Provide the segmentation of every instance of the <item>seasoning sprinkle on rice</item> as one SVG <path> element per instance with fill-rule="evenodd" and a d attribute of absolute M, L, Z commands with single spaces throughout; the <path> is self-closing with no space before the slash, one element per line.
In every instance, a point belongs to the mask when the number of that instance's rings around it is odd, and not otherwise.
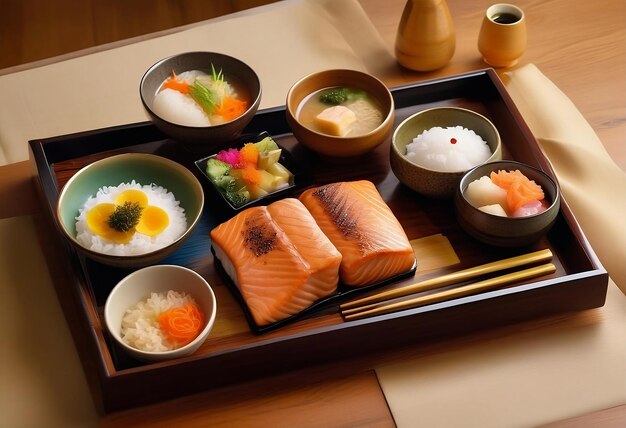
<path fill-rule="evenodd" d="M 171 192 L 164 188 L 154 184 L 142 185 L 134 181 L 127 183 L 123 183 L 117 186 L 105 186 L 99 189 L 96 195 L 89 197 L 76 218 L 76 239 L 82 245 L 91 250 L 106 254 L 124 256 L 145 254 L 165 247 L 174 242 L 183 235 L 187 228 L 187 222 L 184 210 Z M 138 228 L 137 233 L 131 231 L 125 240 L 107 239 L 107 233 L 102 234 L 102 230 L 93 230 L 89 223 L 88 214 L 95 206 L 107 204 L 116 204 L 116 198 L 121 194 L 130 190 L 137 190 L 143 192 L 147 198 L 147 207 L 143 208 L 145 213 L 149 213 L 153 224 L 156 217 L 162 222 L 161 227 L 151 232 L 149 227 L 155 225 L 148 223 L 148 227 Z M 120 234 L 118 231 L 113 238 L 119 238 Z M 102 228 L 106 229 L 106 225 L 99 224 Z"/>

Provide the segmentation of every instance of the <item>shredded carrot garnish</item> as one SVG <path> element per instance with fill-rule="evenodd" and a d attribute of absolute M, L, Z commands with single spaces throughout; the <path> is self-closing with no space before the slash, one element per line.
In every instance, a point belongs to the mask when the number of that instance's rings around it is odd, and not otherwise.
<path fill-rule="evenodd" d="M 220 105 L 215 108 L 215 114 L 223 117 L 226 121 L 230 121 L 235 119 L 240 116 L 246 111 L 247 107 L 247 102 L 230 97 L 224 97 Z"/>
<path fill-rule="evenodd" d="M 160 314 L 158 320 L 161 328 L 171 340 L 179 346 L 186 345 L 196 338 L 204 326 L 204 317 L 201 311 L 197 305 L 193 303 L 189 303 L 179 307 L 172 308 Z"/>
<path fill-rule="evenodd" d="M 528 179 L 525 175 L 518 170 L 512 171 L 507 171 L 501 170 L 496 173 L 495 171 L 490 174 L 492 182 L 507 191 L 507 206 L 510 213 L 514 212 L 521 207 L 531 202 L 543 200 L 545 196 L 541 187 L 532 180 Z"/>
<path fill-rule="evenodd" d="M 172 71 L 172 76 L 167 80 L 163 83 L 162 88 L 163 89 L 167 88 L 175 90 L 184 94 L 189 94 L 189 85 L 187 82 L 178 80 L 176 74 Z"/>

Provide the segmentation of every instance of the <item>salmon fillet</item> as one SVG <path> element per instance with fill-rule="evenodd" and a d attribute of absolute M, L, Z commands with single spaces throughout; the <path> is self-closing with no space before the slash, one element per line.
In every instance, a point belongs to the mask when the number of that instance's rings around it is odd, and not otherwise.
<path fill-rule="evenodd" d="M 212 244 L 216 255 L 232 280 L 238 287 L 257 325 L 263 326 L 296 314 L 321 298 L 333 294 L 337 288 L 341 255 L 331 242 L 322 232 L 314 219 L 298 199 L 288 198 L 273 203 L 266 207 L 253 207 L 243 211 L 211 231 Z"/>
<path fill-rule="evenodd" d="M 302 193 L 300 199 L 315 219 L 322 230 L 343 256 L 340 269 L 340 278 L 344 284 L 352 286 L 363 286 L 375 283 L 409 271 L 415 263 L 414 252 L 404 230 L 391 210 L 382 198 L 373 183 L 364 180 L 360 181 L 335 183 L 310 189 Z"/>

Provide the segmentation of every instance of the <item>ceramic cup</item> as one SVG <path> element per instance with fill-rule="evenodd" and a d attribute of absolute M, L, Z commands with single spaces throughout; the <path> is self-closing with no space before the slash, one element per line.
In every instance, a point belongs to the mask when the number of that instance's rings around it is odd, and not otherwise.
<path fill-rule="evenodd" d="M 500 3 L 492 5 L 487 9 L 481 25 L 478 42 L 478 48 L 485 62 L 494 67 L 510 67 L 516 64 L 526 49 L 527 41 L 526 23 L 524 13 L 519 7 L 509 4 Z"/>

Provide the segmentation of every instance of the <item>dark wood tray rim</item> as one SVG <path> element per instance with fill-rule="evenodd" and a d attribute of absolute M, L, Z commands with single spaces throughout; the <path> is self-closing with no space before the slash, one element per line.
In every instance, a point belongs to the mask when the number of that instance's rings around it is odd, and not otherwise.
<path fill-rule="evenodd" d="M 249 380 L 255 367 L 240 361 L 241 353 L 249 361 L 259 358 L 261 362 L 281 352 L 292 353 L 303 345 L 321 347 L 318 355 L 295 358 L 280 368 L 268 368 L 263 376 L 352 356 L 355 352 L 374 352 L 419 342 L 425 342 L 494 326 L 518 322 L 531 318 L 600 307 L 604 304 L 609 277 L 601 265 L 566 202 L 562 204 L 560 216 L 573 233 L 572 239 L 584 254 L 588 270 L 565 276 L 457 299 L 416 309 L 328 327 L 320 327 L 287 337 L 266 339 L 239 349 L 218 352 L 184 359 L 112 371 L 112 362 L 99 348 L 100 340 L 97 329 L 103 329 L 94 313 L 88 292 L 80 284 L 85 282 L 83 268 L 75 250 L 64 241 L 54 221 L 56 197 L 59 193 L 52 165 L 64 159 L 70 145 L 73 158 L 90 154 L 89 145 L 80 146 L 80 139 L 102 134 L 115 141 L 153 141 L 166 139 L 149 121 L 132 124 L 31 141 L 29 145 L 46 217 L 50 224 L 57 232 L 56 241 L 70 257 L 63 258 L 74 284 L 55 285 L 76 342 L 81 344 L 78 351 L 89 359 L 84 365 L 97 403 L 103 413 L 174 397 L 158 393 L 142 398 L 132 397 L 141 382 L 143 391 L 154 390 L 159 378 L 174 373 L 189 377 L 216 378 L 221 367 L 239 367 L 235 375 L 208 386 L 194 384 L 174 390 L 175 394 L 182 395 L 208 388 Z M 440 91 L 443 86 L 451 97 L 459 87 L 474 79 L 489 79 L 520 126 L 539 167 L 554 178 L 554 173 L 499 79 L 492 68 L 463 74 L 391 88 L 397 107 L 412 105 L 409 92 L 419 90 L 422 103 L 430 97 L 443 100 L 448 96 Z M 274 128 L 255 129 L 252 122 L 250 132 L 266 131 L 273 135 L 288 133 L 283 106 L 258 111 L 257 116 L 273 118 L 265 122 L 275 124 Z M 495 301 L 500 307 L 497 318 L 454 326 L 453 321 L 492 309 Z M 384 324 L 390 338 L 383 344 L 363 343 L 357 337 L 371 334 Z M 520 300 L 540 303 L 528 314 L 519 314 L 512 310 L 520 304 Z M 426 327 L 439 327 L 437 334 L 405 329 L 408 324 L 421 322 Z M 327 341 L 344 345 L 331 353 L 325 345 Z M 577 298 L 571 300 L 559 298 L 565 289 Z M 78 319 L 86 323 L 79 326 L 71 325 Z M 215 364 L 204 364 L 209 357 Z M 79 313 L 67 314 L 78 308 Z M 119 147 L 130 146 L 120 142 Z"/>

